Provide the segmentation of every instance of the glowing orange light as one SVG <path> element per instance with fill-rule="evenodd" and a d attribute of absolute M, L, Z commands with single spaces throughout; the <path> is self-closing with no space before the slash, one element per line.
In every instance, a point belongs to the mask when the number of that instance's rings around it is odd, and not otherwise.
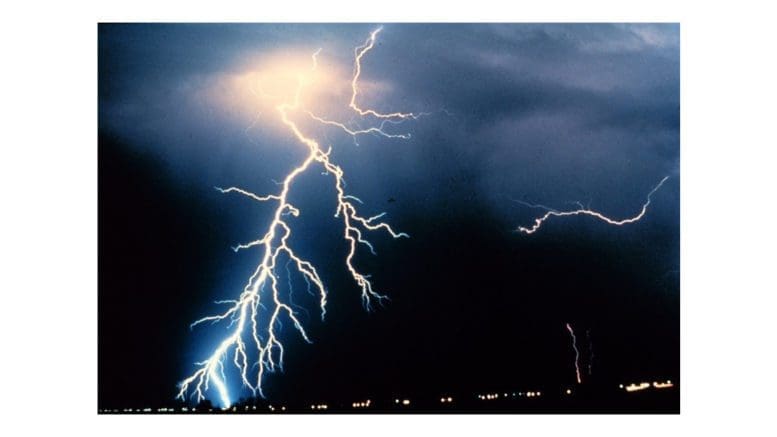
<path fill-rule="evenodd" d="M 637 384 L 632 383 L 624 388 L 628 392 L 632 392 L 644 390 L 650 387 L 650 384 L 646 382 L 641 382 L 643 383 Z"/>

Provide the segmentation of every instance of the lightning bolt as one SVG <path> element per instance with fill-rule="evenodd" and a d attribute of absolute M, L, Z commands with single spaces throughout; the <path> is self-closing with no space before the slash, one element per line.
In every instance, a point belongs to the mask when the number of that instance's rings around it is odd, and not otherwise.
<path fill-rule="evenodd" d="M 579 350 L 577 346 L 576 337 L 574 333 L 573 329 L 569 323 L 566 323 L 566 328 L 570 335 L 572 340 L 572 346 L 575 353 L 575 361 L 574 359 L 575 366 L 576 378 L 578 385 L 582 382 L 580 369 L 579 366 Z"/>
<path fill-rule="evenodd" d="M 235 251 L 257 248 L 262 252 L 261 260 L 237 299 L 223 302 L 231 306 L 220 314 L 204 317 L 192 323 L 191 327 L 207 322 L 216 323 L 229 319 L 230 334 L 222 340 L 208 358 L 196 364 L 197 370 L 179 384 L 178 398 L 186 400 L 187 394 L 199 401 L 205 399 L 205 394 L 213 385 L 223 408 L 230 408 L 231 400 L 226 384 L 225 366 L 230 358 L 239 373 L 243 386 L 251 390 L 254 395 L 264 396 L 262 384 L 265 373 L 283 368 L 284 349 L 276 331 L 283 318 L 292 322 L 296 330 L 307 343 L 311 341 L 293 308 L 293 301 L 283 301 L 276 270 L 284 258 L 286 270 L 290 263 L 318 296 L 322 320 L 326 315 L 327 292 L 322 280 L 314 265 L 297 255 L 289 243 L 292 232 L 287 217 L 298 217 L 301 211 L 289 201 L 289 194 L 297 178 L 315 165 L 321 166 L 327 175 L 332 175 L 336 196 L 335 217 L 343 221 L 343 237 L 348 243 L 348 251 L 344 259 L 347 270 L 360 289 L 363 304 L 368 311 L 373 301 L 382 301 L 386 297 L 375 290 L 367 275 L 360 272 L 353 263 L 359 244 L 365 246 L 374 254 L 373 246 L 364 237 L 364 233 L 371 231 L 384 231 L 394 238 L 409 237 L 406 233 L 398 232 L 381 219 L 384 213 L 369 217 L 358 214 L 356 203 L 361 204 L 361 200 L 345 192 L 344 170 L 330 159 L 331 147 L 325 151 L 318 141 L 306 135 L 292 118 L 295 113 L 305 113 L 320 123 L 341 128 L 350 135 L 375 134 L 390 138 L 409 138 L 409 134 L 388 134 L 383 129 L 388 123 L 397 124 L 407 119 L 416 119 L 419 114 L 397 112 L 384 114 L 371 109 L 363 109 L 357 105 L 358 81 L 362 71 L 361 60 L 373 47 L 381 27 L 372 32 L 364 44 L 355 49 L 354 74 L 351 82 L 352 94 L 348 106 L 362 116 L 370 116 L 380 120 L 380 124 L 372 128 L 353 130 L 342 124 L 319 117 L 300 107 L 300 95 L 308 80 L 303 74 L 299 76 L 293 100 L 280 103 L 275 108 L 280 121 L 307 151 L 305 159 L 279 182 L 280 190 L 277 194 L 258 195 L 238 187 L 215 188 L 224 194 L 238 194 L 258 202 L 270 202 L 276 204 L 271 223 L 261 238 L 233 247 Z M 312 55 L 311 73 L 317 68 L 320 49 Z M 275 97 L 263 92 L 254 95 L 264 97 Z M 263 319 L 261 309 L 270 315 Z M 249 354 L 257 356 L 255 360 L 249 359 Z"/>
<path fill-rule="evenodd" d="M 344 123 L 324 118 L 317 115 L 307 110 L 309 117 L 322 124 L 336 127 L 355 138 L 359 135 L 368 134 L 372 134 L 388 138 L 408 139 L 412 136 L 408 133 L 398 134 L 387 133 L 384 129 L 390 124 L 394 125 L 399 124 L 409 119 L 415 120 L 422 116 L 430 114 L 425 112 L 419 113 L 405 112 L 381 113 L 371 109 L 363 109 L 357 103 L 357 97 L 359 93 L 358 79 L 361 75 L 362 67 L 361 63 L 362 59 L 374 46 L 377 36 L 382 29 L 382 26 L 374 30 L 362 45 L 355 48 L 354 53 L 355 60 L 351 85 L 351 96 L 348 107 L 361 116 L 370 116 L 381 120 L 379 125 L 366 128 L 351 128 Z"/>
<path fill-rule="evenodd" d="M 580 215 L 586 215 L 594 217 L 609 224 L 617 226 L 621 226 L 639 221 L 644 217 L 651 202 L 651 197 L 664 183 L 670 176 L 666 176 L 650 191 L 645 202 L 637 215 L 629 218 L 618 220 L 610 218 L 596 211 L 584 207 L 578 202 L 579 208 L 575 210 L 567 211 L 561 211 L 546 207 L 542 205 L 535 205 L 520 201 L 518 202 L 530 207 L 537 208 L 541 208 L 547 211 L 543 216 L 535 219 L 534 225 L 528 227 L 519 226 L 517 231 L 527 234 L 532 234 L 541 228 L 543 223 L 551 217 L 560 217 Z"/>
<path fill-rule="evenodd" d="M 378 34 L 382 30 L 382 26 L 371 32 L 369 37 L 362 46 L 355 48 L 355 55 L 354 72 L 351 84 L 352 92 L 351 98 L 349 103 L 349 107 L 363 116 L 367 115 L 371 115 L 378 118 L 387 119 L 398 119 L 417 118 L 417 114 L 397 112 L 386 114 L 379 113 L 371 109 L 362 109 L 357 105 L 356 100 L 358 93 L 358 80 L 361 74 L 362 69 L 361 64 L 362 57 L 373 48 Z"/>

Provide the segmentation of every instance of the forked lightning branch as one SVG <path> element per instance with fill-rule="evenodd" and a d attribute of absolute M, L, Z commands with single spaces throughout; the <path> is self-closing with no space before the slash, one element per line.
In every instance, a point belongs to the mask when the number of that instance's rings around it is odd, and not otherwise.
<path fill-rule="evenodd" d="M 205 398 L 208 390 L 215 390 L 224 409 L 233 403 L 228 387 L 225 366 L 234 366 L 240 375 L 241 383 L 255 395 L 264 396 L 262 385 L 265 374 L 283 367 L 284 348 L 277 331 L 283 319 L 290 321 L 305 341 L 311 341 L 291 303 L 284 299 L 276 271 L 284 260 L 291 264 L 318 295 L 322 320 L 326 314 L 327 290 L 315 266 L 298 255 L 288 241 L 293 233 L 289 217 L 299 217 L 300 209 L 289 201 L 289 195 L 298 177 L 313 167 L 321 168 L 332 178 L 336 194 L 335 217 L 342 221 L 343 237 L 348 245 L 348 252 L 343 255 L 344 263 L 350 275 L 360 289 L 364 306 L 369 309 L 373 302 L 386 298 L 374 288 L 369 276 L 358 270 L 353 262 L 360 244 L 374 253 L 373 247 L 364 235 L 371 231 L 384 231 L 394 238 L 409 237 L 404 233 L 395 231 L 390 225 L 382 220 L 384 214 L 366 217 L 359 214 L 357 207 L 361 200 L 345 192 L 344 169 L 330 159 L 331 148 L 324 149 L 318 140 L 305 133 L 295 121 L 295 116 L 304 115 L 325 125 L 337 127 L 350 135 L 374 134 L 389 138 L 409 139 L 409 134 L 390 134 L 383 130 L 388 122 L 396 124 L 405 120 L 418 118 L 419 114 L 401 112 L 385 113 L 359 106 L 357 99 L 359 92 L 359 79 L 362 73 L 361 59 L 373 48 L 381 28 L 372 32 L 363 45 L 356 48 L 349 107 L 360 116 L 377 124 L 365 129 L 351 129 L 344 123 L 323 118 L 301 106 L 300 97 L 310 83 L 310 75 L 299 74 L 294 94 L 275 106 L 277 119 L 307 151 L 305 159 L 287 174 L 280 184 L 280 191 L 275 194 L 258 195 L 238 187 L 216 188 L 224 193 L 237 193 L 259 202 L 270 202 L 275 204 L 272 220 L 261 238 L 236 246 L 234 250 L 255 249 L 262 251 L 261 260 L 237 299 L 226 301 L 230 308 L 220 314 L 204 317 L 193 323 L 192 327 L 207 322 L 229 322 L 230 333 L 205 360 L 196 363 L 197 369 L 180 383 L 178 397 L 182 399 L 189 397 L 199 401 Z M 312 55 L 310 74 L 317 69 L 319 50 Z"/>

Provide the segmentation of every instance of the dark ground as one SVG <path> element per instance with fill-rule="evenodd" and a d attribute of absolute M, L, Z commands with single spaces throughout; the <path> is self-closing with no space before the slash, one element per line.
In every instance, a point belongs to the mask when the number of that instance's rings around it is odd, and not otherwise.
<path fill-rule="evenodd" d="M 566 394 L 566 388 L 551 390 L 536 390 L 541 396 L 526 397 L 526 392 L 501 392 L 496 399 L 486 400 L 478 399 L 480 394 L 446 393 L 440 397 L 451 397 L 452 403 L 442 403 L 439 398 L 417 398 L 410 396 L 371 398 L 369 407 L 354 407 L 353 402 L 366 402 L 367 399 L 355 399 L 350 401 L 330 402 L 317 401 L 310 404 L 301 404 L 276 402 L 272 403 L 259 399 L 243 401 L 224 411 L 214 407 L 207 401 L 185 411 L 181 410 L 182 404 L 164 406 L 175 411 L 159 411 L 155 408 L 145 413 L 138 408 L 131 412 L 119 410 L 115 413 L 166 414 L 334 414 L 545 414 L 580 414 L 584 413 L 607 414 L 680 414 L 680 396 L 679 385 L 670 388 L 658 389 L 651 388 L 641 391 L 629 393 L 616 387 L 570 387 L 574 392 Z M 401 404 L 404 399 L 411 400 L 408 405 Z M 313 407 L 317 405 L 326 405 L 326 409 Z M 114 413 L 107 410 L 100 413 Z"/>

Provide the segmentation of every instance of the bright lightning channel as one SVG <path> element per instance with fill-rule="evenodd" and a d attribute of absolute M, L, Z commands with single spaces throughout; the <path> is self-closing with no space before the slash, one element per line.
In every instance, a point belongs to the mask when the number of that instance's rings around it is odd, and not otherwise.
<path fill-rule="evenodd" d="M 577 346 L 576 336 L 575 335 L 573 329 L 569 323 L 566 323 L 566 328 L 569 333 L 571 337 L 572 342 L 572 346 L 575 353 L 575 358 L 574 362 L 575 366 L 576 379 L 578 384 L 582 383 L 581 373 L 579 365 L 579 350 Z"/>
<path fill-rule="evenodd" d="M 365 129 L 360 128 L 356 129 L 350 128 L 344 123 L 331 120 L 321 117 L 309 111 L 306 111 L 310 118 L 323 124 L 333 126 L 339 128 L 353 137 L 364 134 L 372 134 L 389 138 L 410 139 L 410 133 L 396 134 L 388 133 L 384 130 L 387 124 L 398 124 L 408 119 L 415 120 L 424 115 L 429 115 L 429 113 L 396 112 L 390 113 L 381 113 L 371 109 L 364 109 L 357 105 L 357 97 L 359 93 L 358 81 L 362 70 L 361 60 L 374 46 L 377 36 L 382 29 L 382 26 L 374 30 L 367 39 L 364 44 L 354 49 L 354 55 L 355 57 L 353 75 L 351 83 L 351 97 L 349 103 L 349 108 L 362 116 L 371 116 L 381 120 L 380 125 L 369 127 Z"/>
<path fill-rule="evenodd" d="M 650 191 L 645 202 L 637 215 L 629 218 L 618 220 L 610 218 L 596 211 L 584 207 L 580 205 L 579 209 L 568 211 L 561 211 L 549 208 L 542 205 L 535 205 L 520 201 L 518 202 L 527 206 L 537 208 L 541 208 L 547 211 L 543 216 L 536 218 L 534 224 L 530 227 L 519 226 L 517 231 L 527 234 L 532 234 L 538 230 L 546 220 L 552 217 L 560 217 L 580 215 L 586 215 L 594 217 L 609 224 L 617 226 L 621 226 L 639 221 L 644 217 L 651 202 L 651 197 L 664 183 L 670 177 L 666 176 Z"/>
<path fill-rule="evenodd" d="M 354 51 L 355 55 L 354 74 L 351 83 L 352 93 L 351 98 L 349 103 L 349 107 L 363 116 L 367 115 L 371 115 L 378 118 L 387 119 L 396 119 L 417 118 L 418 114 L 397 112 L 387 114 L 379 113 L 372 109 L 363 109 L 358 106 L 356 100 L 358 93 L 358 80 L 361 74 L 361 60 L 363 56 L 373 48 L 378 34 L 382 30 L 382 26 L 371 32 L 369 37 L 362 46 L 357 47 Z"/>
<path fill-rule="evenodd" d="M 372 109 L 364 109 L 357 105 L 358 81 L 362 71 L 361 62 L 364 55 L 372 49 L 381 27 L 372 32 L 364 44 L 356 48 L 349 107 L 361 116 L 370 116 L 382 120 L 377 127 L 355 130 L 342 124 L 319 117 L 300 107 L 300 95 L 306 83 L 305 75 L 299 75 L 293 100 L 278 104 L 275 108 L 281 122 L 308 151 L 307 157 L 280 182 L 280 193 L 261 196 L 237 187 L 217 188 L 221 193 L 236 193 L 256 201 L 277 203 L 272 220 L 262 238 L 234 247 L 235 251 L 257 247 L 262 251 L 261 260 L 237 300 L 224 301 L 232 306 L 221 314 L 204 317 L 192 323 L 192 327 L 205 322 L 216 323 L 230 318 L 231 334 L 224 339 L 206 360 L 196 363 L 198 369 L 179 384 L 178 398 L 185 399 L 187 394 L 199 401 L 205 399 L 207 390 L 213 385 L 224 409 L 231 407 L 231 399 L 226 383 L 225 365 L 231 354 L 232 362 L 239 371 L 243 386 L 251 390 L 254 395 L 264 396 L 262 385 L 264 373 L 282 369 L 284 349 L 276 333 L 276 325 L 280 325 L 282 315 L 289 319 L 305 341 L 310 342 L 310 338 L 297 317 L 291 302 L 285 303 L 279 290 L 277 270 L 282 254 L 288 259 L 286 266 L 291 263 L 311 288 L 317 292 L 322 320 L 326 313 L 327 291 L 317 270 L 311 263 L 298 256 L 288 243 L 293 231 L 286 220 L 287 216 L 299 217 L 300 210 L 289 202 L 289 194 L 296 179 L 315 164 L 321 165 L 326 173 L 333 176 L 337 203 L 334 216 L 343 220 L 343 236 L 350 246 L 344 259 L 348 272 L 361 290 L 362 303 L 369 310 L 373 300 L 380 301 L 386 297 L 376 291 L 366 275 L 359 272 L 353 264 L 358 244 L 363 244 L 374 254 L 373 246 L 364 238 L 363 232 L 383 230 L 393 238 L 408 237 L 405 233 L 397 232 L 388 224 L 380 220 L 384 214 L 367 217 L 359 215 L 355 203 L 363 203 L 359 199 L 345 193 L 344 170 L 330 159 L 331 146 L 326 152 L 316 140 L 305 135 L 292 118 L 293 113 L 304 113 L 321 123 L 341 128 L 350 135 L 375 134 L 390 138 L 409 138 L 409 134 L 389 134 L 382 130 L 388 123 L 396 124 L 408 119 L 416 119 L 420 114 L 396 112 L 384 114 Z M 249 363 L 249 345 L 256 346 L 256 363 Z M 320 49 L 313 54 L 311 72 L 317 68 Z M 260 320 L 260 308 L 270 313 L 268 320 Z"/>

